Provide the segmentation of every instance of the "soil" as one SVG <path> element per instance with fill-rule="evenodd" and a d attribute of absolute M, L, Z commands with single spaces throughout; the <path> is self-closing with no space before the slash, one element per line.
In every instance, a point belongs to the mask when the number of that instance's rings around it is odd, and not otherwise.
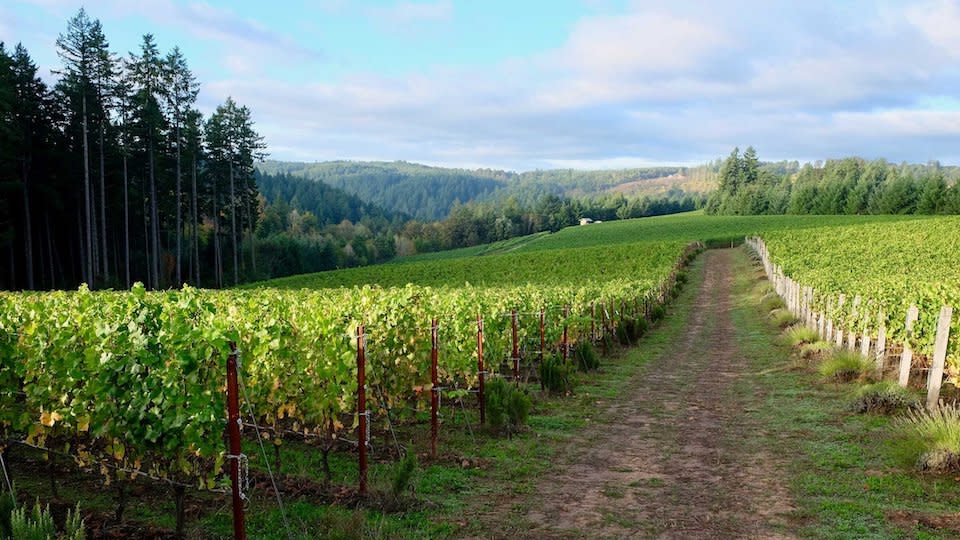
<path fill-rule="evenodd" d="M 749 421 L 749 398 L 734 390 L 736 380 L 749 376 L 749 365 L 737 343 L 731 312 L 734 292 L 733 249 L 706 251 L 704 277 L 696 291 L 689 322 L 680 338 L 635 377 L 628 394 L 613 402 L 593 425 L 574 436 L 563 453 L 569 458 L 543 479 L 523 506 L 529 509 L 525 517 L 532 529 L 510 536 L 536 538 L 592 537 L 629 538 L 790 538 L 790 513 L 795 510 L 785 485 L 782 461 L 757 442 L 757 428 Z"/>

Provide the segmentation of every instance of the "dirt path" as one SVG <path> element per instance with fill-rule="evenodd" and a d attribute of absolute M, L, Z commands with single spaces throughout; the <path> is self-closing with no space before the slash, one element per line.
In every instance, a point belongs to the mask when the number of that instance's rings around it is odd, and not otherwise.
<path fill-rule="evenodd" d="M 529 531 L 530 538 L 582 537 L 653 538 L 790 538 L 786 514 L 793 510 L 777 460 L 763 450 L 762 438 L 744 417 L 751 398 L 734 391 L 734 383 L 748 372 L 747 362 L 738 346 L 730 311 L 734 308 L 735 272 L 749 271 L 741 251 L 714 250 L 704 253 L 703 280 L 691 280 L 696 289 L 687 327 L 673 344 L 633 380 L 628 393 L 608 409 L 603 422 L 574 437 L 564 452 L 569 461 L 558 463 L 556 473 L 542 479 L 530 501 L 526 518 L 535 528 Z"/>

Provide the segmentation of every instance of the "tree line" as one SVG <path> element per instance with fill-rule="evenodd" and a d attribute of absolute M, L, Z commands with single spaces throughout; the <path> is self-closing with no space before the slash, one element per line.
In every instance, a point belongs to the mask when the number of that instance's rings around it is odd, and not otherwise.
<path fill-rule="evenodd" d="M 254 129 L 250 110 L 229 98 L 206 118 L 196 107 L 199 85 L 179 47 L 162 54 L 151 34 L 144 35 L 138 51 L 121 56 L 111 50 L 101 24 L 81 8 L 58 37 L 55 44 L 60 63 L 52 88 L 44 82 L 27 50 L 20 43 L 11 50 L 0 42 L 0 248 L 8 262 L 0 270 L 0 289 L 72 288 L 83 282 L 92 288 L 127 287 L 137 280 L 151 288 L 176 287 L 185 282 L 209 286 L 237 283 L 247 274 L 256 274 L 257 255 L 252 237 L 257 222 L 260 200 L 254 178 L 254 163 L 264 158 L 264 140 Z"/>
<path fill-rule="evenodd" d="M 804 214 L 823 215 L 846 214 L 960 214 L 960 186 L 957 181 L 960 171 L 955 167 L 945 167 L 934 161 L 926 164 L 892 164 L 882 159 L 870 161 L 854 157 L 827 161 L 822 163 L 788 166 L 761 163 L 754 148 L 749 147 L 742 154 L 736 147 L 720 167 L 718 188 L 711 196 L 706 207 L 707 213 L 745 215 L 768 214 Z"/>

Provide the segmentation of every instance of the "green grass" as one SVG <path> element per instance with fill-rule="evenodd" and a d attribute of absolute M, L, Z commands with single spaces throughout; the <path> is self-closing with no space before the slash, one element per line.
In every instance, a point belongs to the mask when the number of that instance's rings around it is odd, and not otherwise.
<path fill-rule="evenodd" d="M 872 362 L 855 351 L 845 350 L 837 350 L 825 358 L 817 368 L 817 372 L 825 379 L 836 382 L 850 382 L 856 380 L 861 380 L 869 376 L 874 368 Z"/>
<path fill-rule="evenodd" d="M 914 409 L 898 422 L 905 445 L 912 449 L 917 459 L 917 466 L 920 470 L 946 473 L 960 473 L 960 407 L 956 404 L 946 404 L 931 410 Z"/>
<path fill-rule="evenodd" d="M 785 308 L 779 308 L 769 312 L 769 318 L 774 325 L 780 328 L 786 328 L 799 322 L 799 318 Z"/>
<path fill-rule="evenodd" d="M 388 263 L 406 263 L 469 257 L 475 257 L 507 253 L 515 251 L 529 243 L 551 233 L 545 231 L 529 235 L 512 238 L 488 244 L 435 252 L 431 252 L 396 258 Z"/>
<path fill-rule="evenodd" d="M 783 331 L 780 337 L 781 341 L 785 344 L 792 347 L 797 347 L 806 344 L 812 343 L 817 341 L 819 336 L 816 331 L 808 327 L 799 324 L 790 327 Z"/>
<path fill-rule="evenodd" d="M 881 381 L 876 383 L 863 386 L 857 389 L 850 407 L 854 412 L 863 413 L 894 414 L 906 412 L 920 406 L 920 400 L 912 390 L 900 386 L 894 381 Z"/>

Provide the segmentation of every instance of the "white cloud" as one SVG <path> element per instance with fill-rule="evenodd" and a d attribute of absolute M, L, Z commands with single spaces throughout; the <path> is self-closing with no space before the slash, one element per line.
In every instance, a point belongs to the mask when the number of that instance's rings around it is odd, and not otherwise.
<path fill-rule="evenodd" d="M 846 135 L 854 135 L 860 137 L 901 137 L 905 138 L 918 137 L 936 138 L 941 137 L 960 137 L 960 111 L 893 109 L 868 112 L 839 112 L 833 116 L 832 127 Z"/>
<path fill-rule="evenodd" d="M 718 49 L 729 46 L 731 41 L 721 29 L 707 21 L 700 21 L 667 13 L 641 12 L 622 16 L 599 16 L 583 19 L 575 26 L 567 43 L 559 53 L 559 59 L 586 76 L 622 78 L 631 76 L 681 72 L 698 67 Z"/>
<path fill-rule="evenodd" d="M 957 30 L 960 26 L 960 3 L 956 0 L 933 0 L 906 9 L 905 14 L 906 19 L 917 28 L 922 35 L 932 44 L 953 58 L 960 58 L 960 34 Z"/>

